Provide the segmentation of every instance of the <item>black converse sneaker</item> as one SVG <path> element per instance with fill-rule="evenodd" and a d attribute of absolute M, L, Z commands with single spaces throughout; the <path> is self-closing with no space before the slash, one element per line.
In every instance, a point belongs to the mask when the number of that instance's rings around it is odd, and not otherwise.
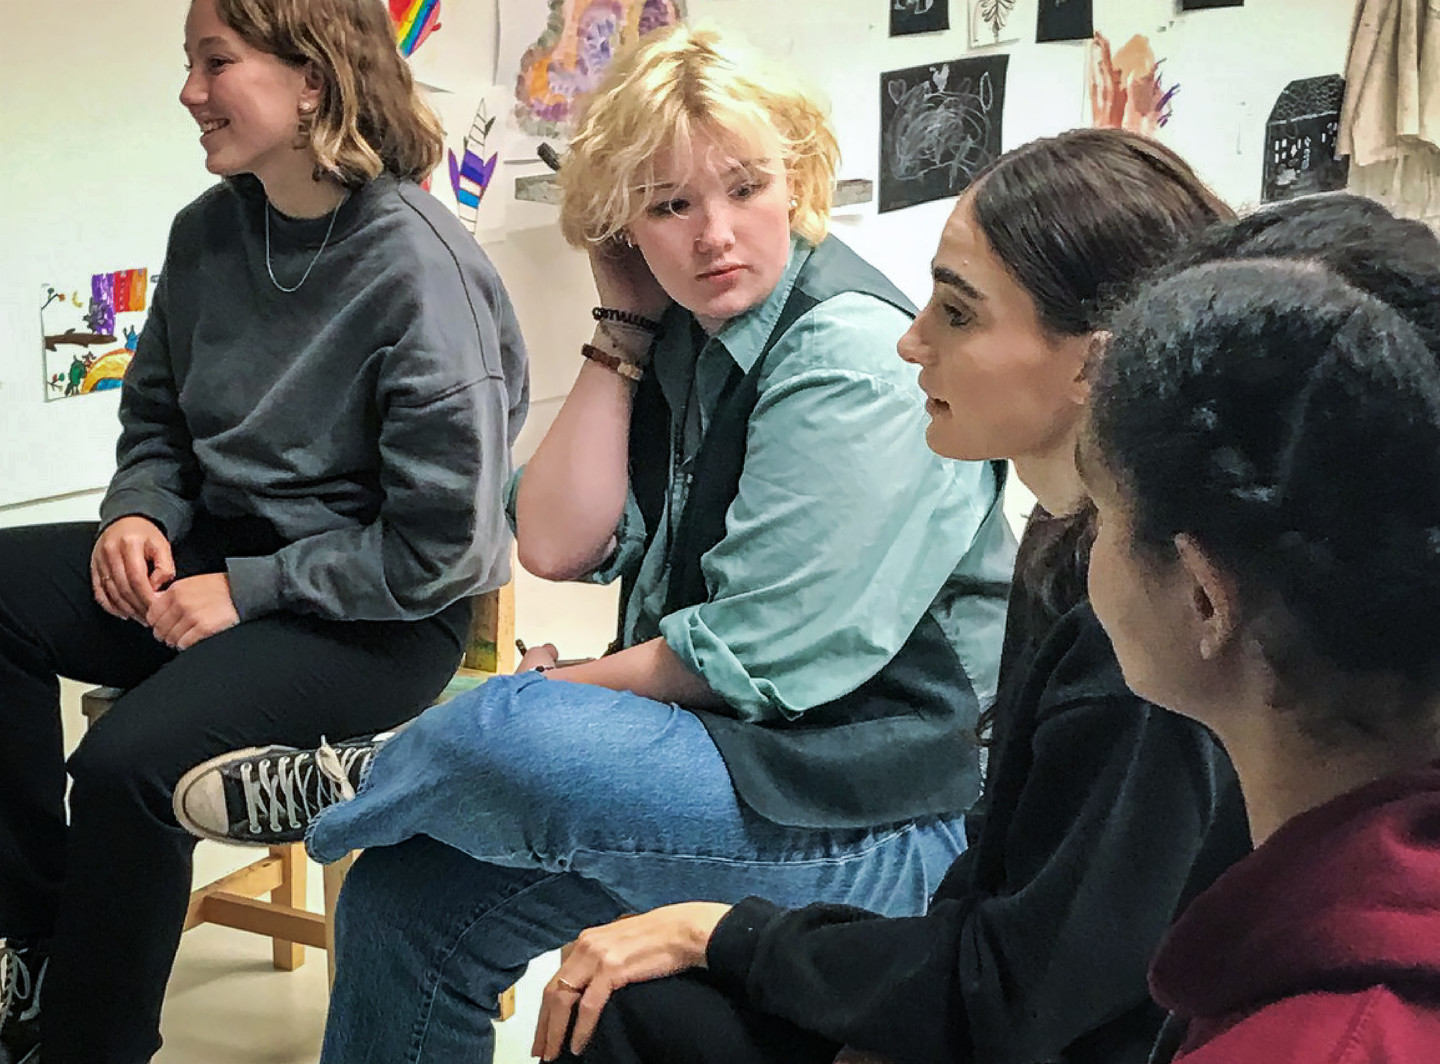
<path fill-rule="evenodd" d="M 179 825 L 198 837 L 237 844 L 278 845 L 302 840 L 311 821 L 323 809 L 354 797 L 381 745 L 396 734 L 395 730 L 367 738 L 329 744 L 323 740 L 315 751 L 276 746 L 248 748 L 221 755 L 188 771 L 178 783 L 172 800 Z"/>
<path fill-rule="evenodd" d="M 37 943 L 0 939 L 0 1062 L 7 1064 L 40 1064 L 39 1028 L 41 993 L 48 964 L 48 953 Z"/>

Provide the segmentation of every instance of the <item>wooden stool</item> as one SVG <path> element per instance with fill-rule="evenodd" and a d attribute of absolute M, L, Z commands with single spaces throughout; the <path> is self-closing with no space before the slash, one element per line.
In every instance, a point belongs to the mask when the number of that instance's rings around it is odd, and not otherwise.
<path fill-rule="evenodd" d="M 272 938 L 273 963 L 276 970 L 293 971 L 304 963 L 304 946 L 326 950 L 330 984 L 335 977 L 334 914 L 341 887 L 356 853 L 323 867 L 324 912 L 318 913 L 305 909 L 307 858 L 302 842 L 268 848 L 267 855 L 191 892 L 183 930 L 187 931 L 207 922 Z M 438 698 L 440 703 L 500 672 L 512 672 L 515 666 L 513 585 L 477 596 L 469 639 L 459 670 Z M 98 686 L 81 694 L 81 712 L 90 727 L 111 708 L 124 691 Z M 499 1018 L 504 1020 L 514 1013 L 514 987 L 500 995 Z"/>
<path fill-rule="evenodd" d="M 319 914 L 305 909 L 307 858 L 302 843 L 269 847 L 267 855 L 191 892 L 183 930 L 188 931 L 206 922 L 271 937 L 274 968 L 290 972 L 304 964 L 304 945 L 328 950 L 330 981 L 334 978 L 333 952 L 329 949 L 334 936 L 333 905 L 354 855 L 323 868 L 325 911 Z M 124 692 L 116 688 L 97 687 L 81 694 L 81 711 L 89 726 L 93 726 Z"/>

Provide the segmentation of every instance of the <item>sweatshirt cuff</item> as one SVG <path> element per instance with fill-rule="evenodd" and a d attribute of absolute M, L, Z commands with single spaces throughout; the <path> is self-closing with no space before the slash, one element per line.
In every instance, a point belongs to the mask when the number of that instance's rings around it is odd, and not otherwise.
<path fill-rule="evenodd" d="M 757 897 L 749 897 L 736 904 L 721 920 L 713 932 L 706 951 L 706 963 L 709 970 L 721 982 L 742 990 L 745 986 L 757 951 L 763 929 L 774 919 L 787 911 L 773 903 Z"/>
<path fill-rule="evenodd" d="M 179 543 L 189 531 L 193 509 L 190 504 L 159 493 L 130 488 L 110 493 L 103 499 L 100 507 L 101 531 L 125 516 L 140 516 L 156 524 L 171 544 Z"/>
<path fill-rule="evenodd" d="M 230 584 L 231 597 L 241 621 L 247 621 L 276 612 L 281 608 L 281 578 L 279 560 L 275 555 L 266 556 L 226 558 L 226 566 Z"/>

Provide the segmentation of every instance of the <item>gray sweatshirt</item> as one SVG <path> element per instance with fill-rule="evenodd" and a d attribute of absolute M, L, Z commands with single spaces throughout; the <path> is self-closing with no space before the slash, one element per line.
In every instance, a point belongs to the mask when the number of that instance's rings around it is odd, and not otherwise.
<path fill-rule="evenodd" d="M 172 543 L 184 539 L 198 510 L 219 518 L 260 517 L 269 521 L 287 545 L 270 556 L 227 559 L 232 595 L 242 620 L 281 610 L 347 620 L 419 619 L 508 579 L 510 538 L 501 503 L 513 443 L 528 408 L 527 360 L 512 306 L 493 266 L 459 221 L 416 185 L 385 175 L 357 189 L 339 209 L 329 241 L 320 252 L 330 217 L 296 221 L 270 210 L 270 266 L 281 285 L 292 286 L 314 265 L 299 291 L 281 292 L 267 270 L 265 199 L 258 181 L 248 176 L 221 182 L 180 212 L 172 227 L 163 272 L 121 396 L 118 468 L 100 509 L 103 523 L 139 514 L 158 523 Z"/>

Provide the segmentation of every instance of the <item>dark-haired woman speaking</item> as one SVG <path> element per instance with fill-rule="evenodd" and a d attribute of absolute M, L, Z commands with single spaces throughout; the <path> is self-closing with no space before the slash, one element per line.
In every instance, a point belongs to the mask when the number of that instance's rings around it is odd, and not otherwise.
<path fill-rule="evenodd" d="M 755 897 L 731 907 L 699 902 L 664 908 L 584 933 L 547 990 L 534 1047 L 547 1060 L 580 1049 L 586 1062 L 829 1063 L 844 1044 L 877 1053 L 893 1064 L 946 1061 L 985 1064 L 1138 1064 L 1145 1061 L 1164 1015 L 1146 993 L 1146 964 L 1176 912 L 1249 847 L 1234 773 L 1209 731 L 1132 695 L 1085 596 L 1085 572 L 1094 527 L 1074 457 L 1104 305 L 1226 210 L 1178 157 L 1148 140 L 1120 131 L 1080 131 L 1025 146 L 1003 157 L 965 193 L 944 230 L 932 266 L 934 294 L 899 347 L 930 397 L 928 443 L 943 456 L 968 459 L 1008 457 L 1043 507 L 1024 537 L 1008 614 L 983 821 L 972 847 L 954 863 L 924 916 L 897 919 L 834 904 L 787 910 Z"/>

